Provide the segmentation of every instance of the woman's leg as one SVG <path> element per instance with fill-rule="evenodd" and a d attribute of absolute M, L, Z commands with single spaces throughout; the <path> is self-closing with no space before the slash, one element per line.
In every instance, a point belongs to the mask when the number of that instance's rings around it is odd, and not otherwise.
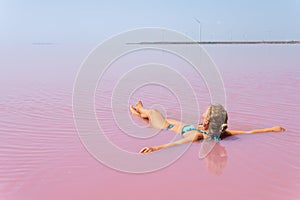
<path fill-rule="evenodd" d="M 132 114 L 136 115 L 145 119 L 149 119 L 150 125 L 151 125 L 155 128 L 162 129 L 166 129 L 170 124 L 174 125 L 171 129 L 168 129 L 177 133 L 180 133 L 182 128 L 182 124 L 180 121 L 172 119 L 168 119 L 164 118 L 162 114 L 158 111 L 154 109 L 145 109 L 141 101 L 140 101 L 136 104 L 136 108 L 134 108 L 131 104 L 130 106 L 130 110 Z"/>
<path fill-rule="evenodd" d="M 146 118 L 150 120 L 149 121 L 150 125 L 154 127 L 155 128 L 159 129 L 163 129 L 167 128 L 170 124 L 168 122 L 160 112 L 155 109 L 145 109 L 141 101 L 140 101 L 136 104 L 136 108 L 135 108 L 138 113 L 140 113 L 140 115 L 142 118 Z"/>

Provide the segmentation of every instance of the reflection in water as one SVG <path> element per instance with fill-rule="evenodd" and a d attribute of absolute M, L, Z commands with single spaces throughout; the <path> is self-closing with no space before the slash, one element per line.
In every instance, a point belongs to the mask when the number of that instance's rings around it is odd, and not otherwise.
<path fill-rule="evenodd" d="M 208 171 L 217 175 L 221 175 L 222 171 L 226 166 L 228 157 L 227 158 L 227 153 L 225 147 L 220 144 L 221 143 L 216 143 L 212 149 L 204 159 L 206 167 L 207 167 Z"/>

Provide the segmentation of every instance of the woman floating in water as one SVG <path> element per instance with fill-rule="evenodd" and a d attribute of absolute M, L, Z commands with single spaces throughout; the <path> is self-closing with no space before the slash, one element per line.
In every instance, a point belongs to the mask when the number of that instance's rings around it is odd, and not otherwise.
<path fill-rule="evenodd" d="M 140 153 L 148 153 L 159 150 L 165 148 L 182 144 L 190 142 L 195 142 L 200 140 L 209 138 L 214 140 L 219 141 L 224 138 L 230 136 L 244 134 L 250 134 L 272 132 L 281 132 L 286 130 L 279 126 L 275 126 L 270 128 L 258 129 L 247 131 L 227 130 L 227 124 L 228 116 L 226 111 L 222 105 L 210 105 L 202 115 L 202 123 L 196 126 L 188 124 L 172 119 L 168 119 L 164 118 L 162 114 L 158 111 L 154 109 L 148 109 L 144 108 L 142 102 L 140 101 L 136 104 L 136 108 L 130 105 L 130 109 L 131 113 L 138 116 L 149 120 L 150 125 L 158 129 L 167 129 L 181 134 L 183 138 L 175 142 L 151 147 L 145 147 L 141 149 Z"/>

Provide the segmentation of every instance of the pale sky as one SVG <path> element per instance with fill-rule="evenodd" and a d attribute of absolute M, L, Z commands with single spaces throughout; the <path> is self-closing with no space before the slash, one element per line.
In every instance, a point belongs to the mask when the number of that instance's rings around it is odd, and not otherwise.
<path fill-rule="evenodd" d="M 202 41 L 213 40 L 300 40 L 300 0 L 278 1 L 267 0 L 237 1 L 197 0 L 188 1 L 168 0 L 164 1 L 158 0 L 137 0 L 119 1 L 109 0 L 105 1 L 101 0 L 76 1 L 71 0 L 63 1 L 58 0 L 44 1 L 39 1 L 29 0 L 25 1 L 17 0 L 0 0 L 0 9 L 1 37 L 0 42 L 3 44 L 31 44 L 37 42 L 47 42 L 65 44 L 79 44 L 83 43 L 96 44 L 111 36 L 134 28 L 149 27 L 158 27 L 172 29 L 186 34 L 196 40 L 199 40 L 199 24 L 193 19 L 196 18 L 201 22 Z"/>

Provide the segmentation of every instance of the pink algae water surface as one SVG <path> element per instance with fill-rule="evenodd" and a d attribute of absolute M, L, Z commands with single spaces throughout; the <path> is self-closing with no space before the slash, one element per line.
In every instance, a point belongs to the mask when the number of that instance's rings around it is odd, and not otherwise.
<path fill-rule="evenodd" d="M 195 143 L 173 164 L 155 172 L 138 174 L 120 172 L 104 165 L 91 156 L 80 141 L 73 119 L 72 102 L 73 84 L 81 62 L 88 52 L 88 47 L 80 51 L 73 48 L 49 47 L 22 47 L 16 52 L 12 50 L 5 53 L 1 61 L 0 132 L 0 199 L 7 200 L 90 199 L 197 199 L 252 199 L 293 200 L 300 199 L 300 163 L 299 156 L 300 148 L 299 141 L 300 63 L 296 53 L 300 51 L 299 47 L 216 47 L 207 49 L 220 69 L 225 86 L 230 129 L 248 130 L 279 125 L 285 127 L 288 131 L 278 134 L 271 133 L 252 135 L 235 136 L 221 141 L 203 161 L 197 157 L 202 143 Z M 123 134 L 114 120 L 111 107 L 111 93 L 117 81 L 121 66 L 116 65 L 106 75 L 103 81 L 104 87 L 99 87 L 95 94 L 95 107 L 98 119 L 106 133 L 115 144 L 128 151 L 137 152 L 146 145 L 158 145 L 169 141 L 173 133 L 164 130 L 149 139 L 138 140 Z M 139 88 L 133 93 L 129 102 L 118 102 L 125 107 L 119 112 L 128 112 L 128 103 L 134 104 L 137 100 L 143 99 L 145 107 L 155 105 L 167 116 L 175 119 L 180 117 L 180 105 L 175 95 L 162 86 L 152 84 Z M 202 80 L 194 76 L 191 70 L 175 62 L 173 66 L 188 79 L 196 92 L 202 113 L 209 103 L 209 94 Z M 151 128 L 144 125 L 145 121 L 132 117 L 133 121 L 137 126 L 139 132 Z M 18 59 L 14 59 L 14 54 L 18 54 Z M 187 99 L 192 97 L 187 94 Z"/>

